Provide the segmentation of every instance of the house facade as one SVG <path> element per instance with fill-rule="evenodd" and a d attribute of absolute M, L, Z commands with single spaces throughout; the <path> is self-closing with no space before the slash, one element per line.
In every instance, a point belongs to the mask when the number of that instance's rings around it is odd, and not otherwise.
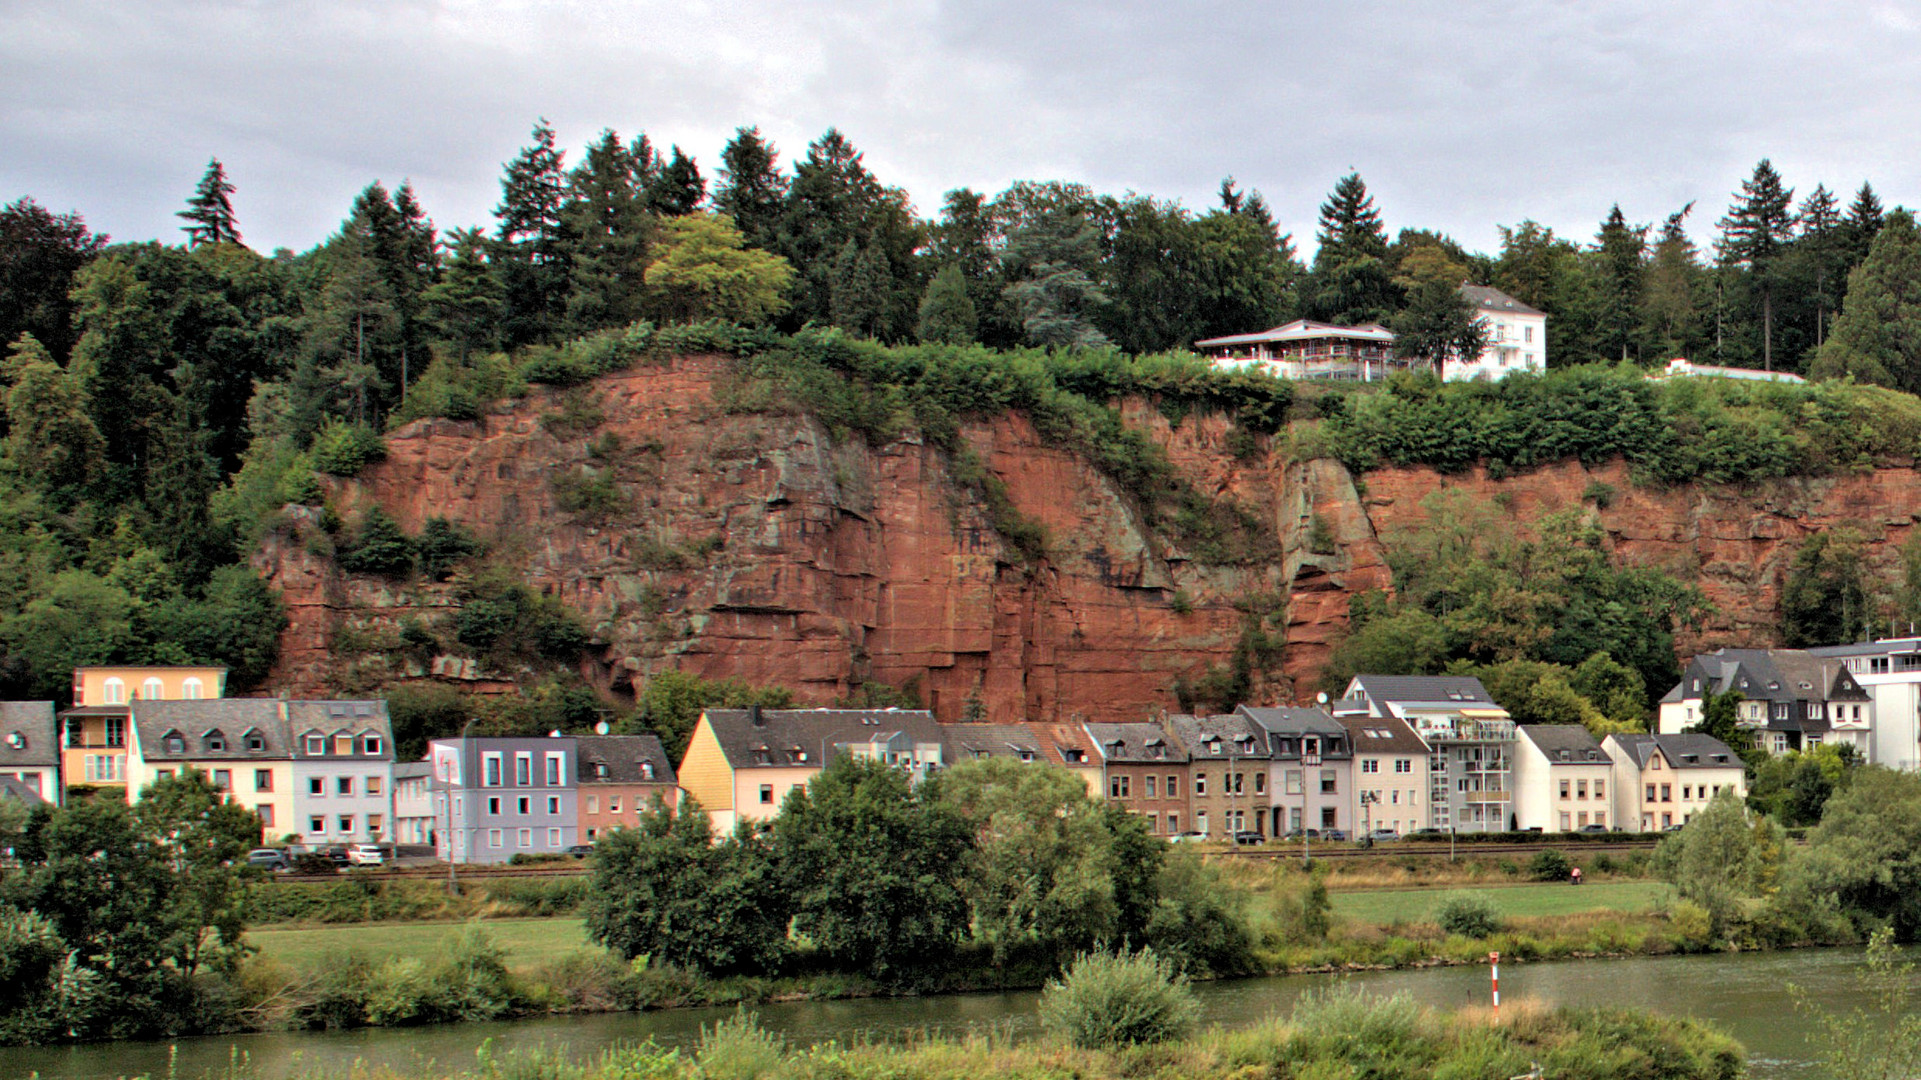
<path fill-rule="evenodd" d="M 1725 743 L 1704 734 L 1663 735 L 1631 733 L 1608 735 L 1601 745 L 1614 764 L 1615 793 L 1613 811 L 1621 829 L 1633 832 L 1657 832 L 1683 825 L 1724 789 L 1732 789 L 1737 797 L 1746 798 L 1745 763 Z"/>
<path fill-rule="evenodd" d="M 137 795 L 139 783 L 130 784 L 127 772 L 131 726 L 130 705 L 135 700 L 198 700 L 223 697 L 226 668 L 206 666 L 82 667 L 74 670 L 72 707 L 60 713 L 63 782 L 70 786 L 82 785 L 131 799 Z"/>
<path fill-rule="evenodd" d="M 1393 716 L 1381 717 L 1361 713 L 1336 718 L 1347 731 L 1352 748 L 1353 802 L 1351 814 L 1358 836 L 1380 829 L 1389 829 L 1402 835 L 1427 826 L 1426 793 L 1428 782 L 1428 748 L 1405 721 Z"/>
<path fill-rule="evenodd" d="M 464 863 L 500 863 L 517 854 L 558 854 L 577 842 L 576 739 L 565 736 L 543 737 L 476 737 L 432 740 L 429 750 L 437 831 L 436 855 L 443 860 Z"/>
<path fill-rule="evenodd" d="M 1463 284 L 1460 292 L 1474 310 L 1485 331 L 1486 342 L 1479 356 L 1472 358 L 1450 357 L 1443 366 L 1443 378 L 1449 381 L 1481 379 L 1500 380 L 1518 371 L 1541 372 L 1546 368 L 1546 315 L 1492 287 Z"/>
<path fill-rule="evenodd" d="M 1660 701 L 1656 728 L 1663 734 L 1678 734 L 1700 722 L 1705 694 L 1738 693 L 1737 724 L 1751 731 L 1759 747 L 1773 753 L 1803 750 L 1826 742 L 1853 745 L 1864 760 L 1874 761 L 1876 700 L 1851 672 L 1848 657 L 1819 654 L 1810 650 L 1768 649 L 1723 649 L 1691 658 L 1680 680 Z"/>
<path fill-rule="evenodd" d="M 394 750 L 386 703 L 380 700 L 287 701 L 285 705 L 292 755 L 293 819 L 283 831 L 298 835 L 303 843 L 317 845 L 396 841 L 393 780 Z"/>
<path fill-rule="evenodd" d="M 1239 832 L 1269 833 L 1269 817 L 1275 802 L 1269 789 L 1271 754 L 1264 729 L 1240 713 L 1205 716 L 1169 715 L 1163 725 L 1188 752 L 1189 765 L 1186 789 L 1193 830 L 1210 838 L 1230 837 Z"/>
<path fill-rule="evenodd" d="M 1584 727 L 1577 725 L 1518 725 L 1514 756 L 1514 824 L 1517 829 L 1556 832 L 1576 831 L 1589 826 L 1620 828 L 1620 819 L 1615 815 L 1613 783 L 1614 763 L 1611 757 Z"/>
<path fill-rule="evenodd" d="M 401 845 L 434 846 L 437 833 L 433 805 L 431 761 L 396 763 L 393 772 L 394 807 L 394 842 Z"/>
<path fill-rule="evenodd" d="M 1268 789 L 1273 798 L 1263 832 L 1277 837 L 1307 829 L 1351 831 L 1355 827 L 1352 743 L 1347 728 L 1323 708 L 1255 707 L 1242 705 L 1236 711 L 1265 732 L 1270 753 Z"/>
<path fill-rule="evenodd" d="M 1337 716 L 1396 717 L 1406 721 L 1429 750 L 1426 800 L 1430 827 L 1461 832 L 1507 831 L 1512 823 L 1512 758 L 1515 741 L 1514 722 L 1474 677 L 1356 675 L 1333 708 Z"/>
<path fill-rule="evenodd" d="M 12 780 L 47 804 L 60 805 L 65 801 L 57 718 L 51 701 L 0 702 L 0 780 Z"/>
<path fill-rule="evenodd" d="M 1281 378 L 1368 381 L 1379 381 L 1394 372 L 1408 370 L 1412 362 L 1393 356 L 1394 333 L 1375 323 L 1351 328 L 1301 319 L 1261 332 L 1195 341 L 1194 350 L 1225 370 L 1258 370 Z"/>
<path fill-rule="evenodd" d="M 917 781 L 945 762 L 942 728 L 926 710 L 750 709 L 709 709 L 702 712 L 677 772 L 680 786 L 711 818 L 717 832 L 730 832 L 739 821 L 771 821 L 789 790 L 804 786 L 837 753 L 882 762 L 904 769 Z"/>
<path fill-rule="evenodd" d="M 1808 649 L 1810 655 L 1843 663 L 1852 681 L 1868 694 L 1871 700 L 1868 762 L 1902 770 L 1921 770 L 1921 638 L 1910 636 L 1846 645 Z"/>
<path fill-rule="evenodd" d="M 176 776 L 190 769 L 204 772 L 229 801 L 248 809 L 260 820 L 263 837 L 274 838 L 299 832 L 295 817 L 291 744 L 284 700 L 258 698 L 179 700 L 136 698 L 130 705 L 130 734 L 126 771 L 127 792 L 132 799 L 155 780 Z"/>
<path fill-rule="evenodd" d="M 657 801 L 670 811 L 677 808 L 679 791 L 675 771 L 657 735 L 595 735 L 578 737 L 578 833 L 575 843 L 590 844 L 612 829 L 637 826 L 640 815 Z"/>
<path fill-rule="evenodd" d="M 1146 819 L 1151 833 L 1168 837 L 1188 830 L 1193 820 L 1189 812 L 1187 780 L 1189 755 L 1161 724 L 1145 723 L 1088 723 L 1085 728 L 1103 765 L 1106 800 Z"/>

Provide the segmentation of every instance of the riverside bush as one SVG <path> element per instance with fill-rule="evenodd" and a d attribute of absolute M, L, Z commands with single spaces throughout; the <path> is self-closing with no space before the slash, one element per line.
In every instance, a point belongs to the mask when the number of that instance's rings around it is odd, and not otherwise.
<path fill-rule="evenodd" d="M 1528 873 L 1534 880 L 1548 882 L 1569 880 L 1572 865 L 1567 855 L 1558 850 L 1548 849 L 1538 853 L 1528 862 Z"/>
<path fill-rule="evenodd" d="M 1501 923 L 1491 903 L 1484 897 L 1468 895 L 1451 898 L 1442 904 L 1437 913 L 1436 921 L 1447 934 L 1476 939 L 1485 938 L 1501 930 Z"/>
<path fill-rule="evenodd" d="M 1170 962 L 1145 949 L 1137 953 L 1092 953 L 1079 956 L 1064 976 L 1047 984 L 1040 1001 L 1040 1018 L 1043 1029 L 1079 1048 L 1103 1048 L 1163 1042 L 1184 1037 L 1194 1026 L 1200 1008 L 1186 980 Z"/>
<path fill-rule="evenodd" d="M 696 1059 L 701 1080 L 767 1080 L 782 1074 L 786 1050 L 784 1041 L 761 1027 L 757 1015 L 743 1009 L 737 1011 L 733 1019 L 720 1021 L 710 1027 L 703 1024 Z"/>

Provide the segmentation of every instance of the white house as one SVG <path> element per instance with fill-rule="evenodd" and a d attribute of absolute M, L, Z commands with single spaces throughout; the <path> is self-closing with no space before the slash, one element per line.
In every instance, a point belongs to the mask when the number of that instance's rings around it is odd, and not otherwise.
<path fill-rule="evenodd" d="M 1519 725 L 1514 758 L 1514 814 L 1516 829 L 1567 832 L 1589 826 L 1620 827 L 1612 811 L 1614 762 L 1583 726 L 1571 725 Z"/>
<path fill-rule="evenodd" d="M 1423 790 L 1427 785 L 1430 771 L 1428 748 L 1405 721 L 1397 717 L 1357 713 L 1339 718 L 1349 733 L 1353 749 L 1353 818 L 1359 836 L 1383 828 L 1402 835 L 1430 825 Z"/>
<path fill-rule="evenodd" d="M 285 702 L 292 757 L 293 815 L 284 831 L 296 833 L 309 845 L 394 841 L 392 776 L 395 756 L 385 701 L 377 700 L 330 700 Z"/>
<path fill-rule="evenodd" d="M 1843 663 L 1854 683 L 1871 697 L 1871 727 L 1867 757 L 1871 763 L 1902 770 L 1921 770 L 1921 638 L 1911 636 L 1864 643 L 1808 649 L 1809 654 Z"/>
<path fill-rule="evenodd" d="M 1702 734 L 1661 735 L 1632 733 L 1608 735 L 1602 746 L 1615 764 L 1613 809 L 1618 826 L 1626 831 L 1655 832 L 1681 826 L 1727 787 L 1740 799 L 1746 796 L 1744 761 L 1721 741 Z"/>
<path fill-rule="evenodd" d="M 394 841 L 399 844 L 433 846 L 436 838 L 431 779 L 432 764 L 428 761 L 395 764 L 393 779 L 394 803 Z"/>
<path fill-rule="evenodd" d="M 1451 357 L 1444 366 L 1443 378 L 1449 381 L 1478 379 L 1499 380 L 1516 371 L 1540 372 L 1546 368 L 1546 315 L 1491 287 L 1463 284 L 1460 291 L 1474 308 L 1486 330 L 1487 342 L 1479 356 L 1471 361 Z"/>

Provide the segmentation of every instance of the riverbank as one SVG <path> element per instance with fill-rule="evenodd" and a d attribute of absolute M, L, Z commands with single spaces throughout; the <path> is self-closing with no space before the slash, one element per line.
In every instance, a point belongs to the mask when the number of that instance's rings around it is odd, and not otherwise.
<path fill-rule="evenodd" d="M 1478 1007 L 1446 1012 L 1425 1008 L 1406 997 L 1380 997 L 1334 987 L 1299 999 L 1290 1012 L 1238 1028 L 1214 1027 L 1183 1041 L 1106 1050 L 1077 1049 L 1051 1039 L 1021 1040 L 1000 1032 L 883 1043 L 835 1040 L 794 1046 L 745 1014 L 706 1028 L 692 1047 L 666 1047 L 651 1041 L 575 1055 L 554 1047 L 501 1050 L 482 1042 L 471 1069 L 422 1062 L 410 1067 L 370 1066 L 360 1062 L 340 1071 L 303 1071 L 301 1080 L 726 1080 L 847 1080 L 877 1076 L 910 1080 L 974 1080 L 986 1076 L 1024 1080 L 1238 1080 L 1250 1076 L 1322 1077 L 1343 1075 L 1501 1077 L 1528 1074 L 1610 1080 L 1734 1080 L 1745 1074 L 1745 1051 L 1733 1038 L 1700 1021 L 1643 1011 L 1511 1005 L 1499 1014 Z M 238 1058 L 217 1080 L 278 1080 Z"/>

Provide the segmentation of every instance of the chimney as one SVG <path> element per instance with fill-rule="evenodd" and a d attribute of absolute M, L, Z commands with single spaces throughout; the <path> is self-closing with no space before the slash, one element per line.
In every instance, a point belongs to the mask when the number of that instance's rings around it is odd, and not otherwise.
<path fill-rule="evenodd" d="M 749 706 L 749 717 L 751 724 L 755 727 L 761 727 L 764 723 L 761 705 L 756 703 Z"/>

